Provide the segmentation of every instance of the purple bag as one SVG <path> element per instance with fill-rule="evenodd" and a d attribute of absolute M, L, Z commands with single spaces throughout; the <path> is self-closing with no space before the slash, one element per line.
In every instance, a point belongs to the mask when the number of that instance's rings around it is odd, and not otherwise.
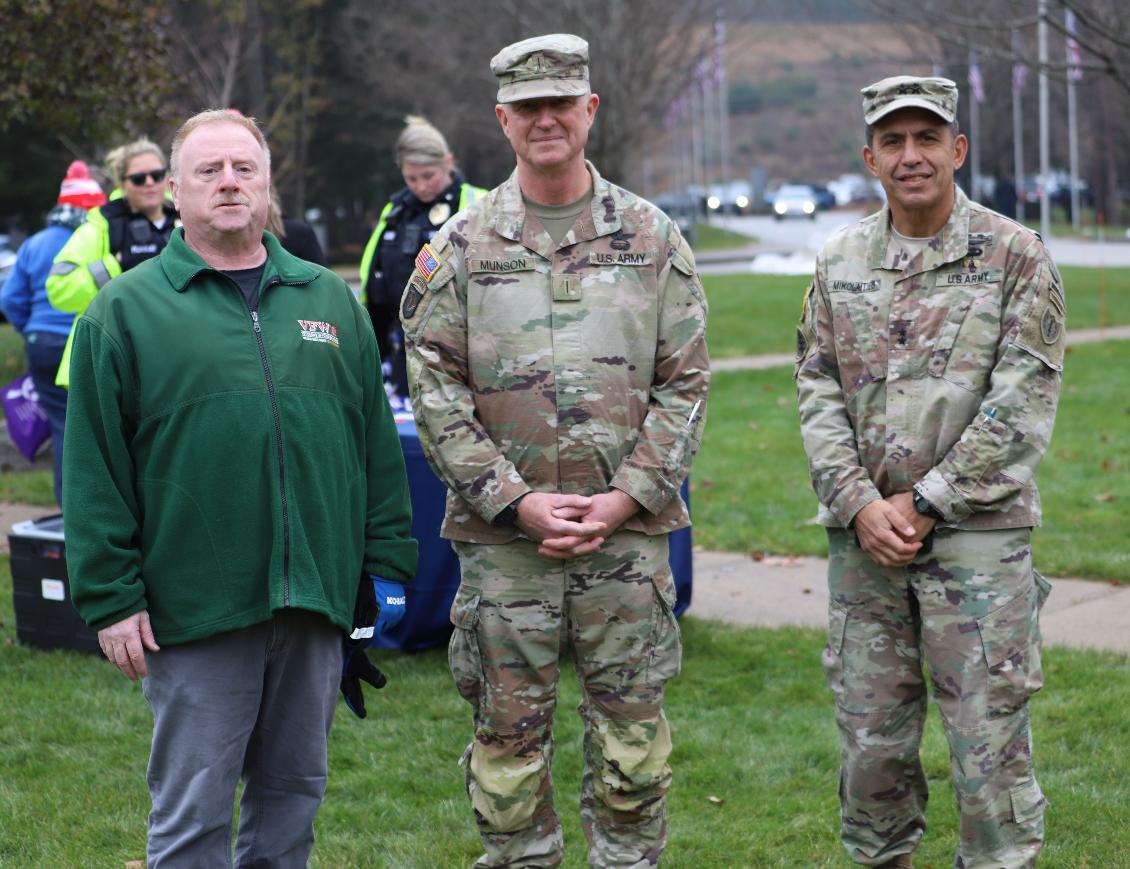
<path fill-rule="evenodd" d="M 10 438 L 14 444 L 29 462 L 33 460 L 40 446 L 50 436 L 50 426 L 46 415 L 39 403 L 37 391 L 29 374 L 23 374 L 4 387 L 2 399 L 4 413 Z"/>

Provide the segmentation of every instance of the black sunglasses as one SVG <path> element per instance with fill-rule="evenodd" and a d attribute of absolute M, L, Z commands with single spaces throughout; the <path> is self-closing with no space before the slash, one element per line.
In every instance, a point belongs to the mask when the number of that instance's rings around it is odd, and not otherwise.
<path fill-rule="evenodd" d="M 146 181 L 147 177 L 152 179 L 154 183 L 160 183 L 165 179 L 167 172 L 165 168 L 145 172 L 131 173 L 125 177 L 135 186 L 142 186 Z"/>

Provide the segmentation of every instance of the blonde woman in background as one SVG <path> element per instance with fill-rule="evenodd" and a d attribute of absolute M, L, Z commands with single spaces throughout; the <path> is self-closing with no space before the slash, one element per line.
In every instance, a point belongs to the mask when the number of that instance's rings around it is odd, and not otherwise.
<path fill-rule="evenodd" d="M 158 254 L 165 246 L 177 221 L 176 211 L 167 196 L 167 161 L 160 147 L 146 138 L 141 138 L 109 152 L 105 165 L 115 187 L 107 204 L 92 210 L 56 256 L 46 283 L 47 296 L 52 305 L 60 310 L 80 315 L 109 280 Z M 62 387 L 69 383 L 69 340 L 56 381 Z"/>
<path fill-rule="evenodd" d="M 376 227 L 364 251 L 360 269 L 362 286 L 361 297 L 370 314 L 376 334 L 386 379 L 400 399 L 407 400 L 408 389 L 403 346 L 399 322 L 399 306 L 404 288 L 413 271 L 415 259 L 421 248 L 452 215 L 462 210 L 487 191 L 470 185 L 455 167 L 454 158 L 442 133 L 424 118 L 410 115 L 396 142 L 396 160 L 406 186 L 394 194 L 382 210 Z"/>

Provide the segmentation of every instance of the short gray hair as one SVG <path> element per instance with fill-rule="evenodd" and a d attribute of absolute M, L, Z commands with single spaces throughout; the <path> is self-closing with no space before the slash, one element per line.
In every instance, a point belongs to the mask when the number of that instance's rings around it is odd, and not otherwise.
<path fill-rule="evenodd" d="M 171 148 L 170 169 L 173 180 L 180 181 L 180 154 L 184 142 L 191 133 L 202 126 L 213 123 L 231 123 L 241 126 L 250 132 L 259 144 L 265 159 L 265 167 L 269 174 L 270 166 L 270 150 L 264 135 L 255 120 L 234 110 L 224 109 L 210 109 L 198 113 L 184 122 L 174 135 Z"/>

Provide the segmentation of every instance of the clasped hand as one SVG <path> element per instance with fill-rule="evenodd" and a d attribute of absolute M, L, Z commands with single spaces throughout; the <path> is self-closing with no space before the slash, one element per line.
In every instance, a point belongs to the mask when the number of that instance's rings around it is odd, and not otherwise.
<path fill-rule="evenodd" d="M 935 519 L 920 514 L 914 509 L 912 492 L 894 494 L 886 499 L 873 501 L 860 510 L 856 515 L 853 525 L 861 548 L 879 565 L 891 567 L 908 565 L 922 547 L 922 540 L 932 531 L 935 524 Z"/>
<path fill-rule="evenodd" d="M 546 557 L 565 560 L 592 553 L 624 522 L 640 509 L 639 503 L 622 491 L 613 489 L 606 493 L 588 496 L 533 492 L 525 496 L 518 505 L 517 526 L 528 536 L 539 543 L 538 553 Z"/>

